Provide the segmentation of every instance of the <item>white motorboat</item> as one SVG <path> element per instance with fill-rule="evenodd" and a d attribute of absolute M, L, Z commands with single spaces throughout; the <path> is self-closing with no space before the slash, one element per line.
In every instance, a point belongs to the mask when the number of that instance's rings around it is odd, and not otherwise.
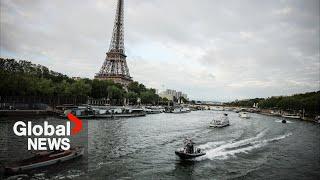
<path fill-rule="evenodd" d="M 145 116 L 146 114 L 144 110 L 140 108 L 114 108 L 104 111 L 100 111 L 98 115 L 97 113 L 95 116 L 97 118 L 103 118 L 124 117 L 134 117 Z"/>
<path fill-rule="evenodd" d="M 297 119 L 301 119 L 301 117 L 299 115 L 295 114 L 282 114 L 282 117 L 286 118 Z"/>
<path fill-rule="evenodd" d="M 187 113 L 192 111 L 188 108 L 180 107 L 176 108 L 171 112 L 174 113 Z"/>
<path fill-rule="evenodd" d="M 240 118 L 246 118 L 246 119 L 250 118 L 250 115 L 246 112 L 240 112 L 239 115 Z"/>
<path fill-rule="evenodd" d="M 148 114 L 158 114 L 163 112 L 164 110 L 162 108 L 152 107 L 146 107 L 142 109 L 144 110 L 144 112 Z"/>
<path fill-rule="evenodd" d="M 227 126 L 229 126 L 230 125 L 228 117 L 228 114 L 224 114 L 221 118 L 220 116 L 220 119 L 214 119 L 211 123 L 210 121 L 210 125 L 208 126 L 216 128 L 221 128 Z"/>

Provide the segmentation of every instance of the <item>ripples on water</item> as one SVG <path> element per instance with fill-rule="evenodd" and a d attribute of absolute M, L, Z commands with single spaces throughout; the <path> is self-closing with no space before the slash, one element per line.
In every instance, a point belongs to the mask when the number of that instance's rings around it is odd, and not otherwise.
<path fill-rule="evenodd" d="M 70 179 L 74 178 L 91 179 L 124 179 L 128 178 L 143 179 L 230 179 L 234 178 L 257 179 L 277 179 L 281 178 L 296 179 L 317 179 L 320 174 L 318 170 L 320 166 L 320 145 L 319 140 L 320 126 L 312 123 L 291 120 L 286 124 L 282 124 L 279 118 L 252 114 L 252 119 L 240 119 L 236 113 L 228 112 L 231 126 L 220 129 L 213 129 L 208 126 L 213 117 L 221 114 L 223 112 L 199 111 L 186 114 L 157 114 L 144 117 L 123 119 L 105 120 L 88 120 L 88 155 L 74 163 L 66 163 L 64 170 L 38 170 L 34 176 L 52 179 Z M 185 137 L 192 137 L 199 147 L 206 151 L 207 155 L 188 161 L 182 161 L 174 154 L 174 150 L 182 146 Z M 6 129 L 7 123 L 0 123 L 0 129 Z M 82 170 L 87 167 L 88 173 Z"/>

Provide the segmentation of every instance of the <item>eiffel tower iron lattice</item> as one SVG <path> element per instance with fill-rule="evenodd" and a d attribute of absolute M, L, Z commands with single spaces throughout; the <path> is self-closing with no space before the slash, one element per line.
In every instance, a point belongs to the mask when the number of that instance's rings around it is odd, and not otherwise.
<path fill-rule="evenodd" d="M 113 80 L 114 82 L 122 84 L 126 86 L 132 81 L 127 64 L 126 59 L 124 44 L 124 29 L 123 24 L 124 20 L 124 1 L 122 0 L 118 0 L 116 13 L 113 31 L 112 38 L 110 44 L 109 50 L 106 54 L 106 57 L 104 62 L 99 72 L 95 75 L 95 79 L 108 80 Z"/>

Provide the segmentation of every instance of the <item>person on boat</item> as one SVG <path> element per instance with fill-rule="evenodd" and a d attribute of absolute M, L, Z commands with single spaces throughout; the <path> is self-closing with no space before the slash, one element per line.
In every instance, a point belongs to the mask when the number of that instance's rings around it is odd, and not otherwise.
<path fill-rule="evenodd" d="M 187 138 L 185 142 L 185 149 L 186 153 L 190 153 L 190 154 L 194 153 L 194 143 L 191 139 Z"/>

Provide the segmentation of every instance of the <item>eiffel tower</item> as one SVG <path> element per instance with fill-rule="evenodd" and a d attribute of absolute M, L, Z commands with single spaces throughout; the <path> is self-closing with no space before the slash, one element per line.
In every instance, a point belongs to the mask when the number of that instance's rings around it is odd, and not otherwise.
<path fill-rule="evenodd" d="M 117 7 L 112 37 L 110 44 L 109 50 L 106 54 L 106 57 L 104 62 L 99 72 L 95 75 L 95 79 L 106 80 L 112 80 L 116 83 L 120 83 L 126 87 L 128 86 L 128 84 L 132 82 L 132 77 L 130 77 L 129 70 L 126 62 L 126 58 L 124 44 L 124 37 L 123 20 L 124 16 L 123 9 L 124 4 L 123 0 L 118 0 Z"/>

